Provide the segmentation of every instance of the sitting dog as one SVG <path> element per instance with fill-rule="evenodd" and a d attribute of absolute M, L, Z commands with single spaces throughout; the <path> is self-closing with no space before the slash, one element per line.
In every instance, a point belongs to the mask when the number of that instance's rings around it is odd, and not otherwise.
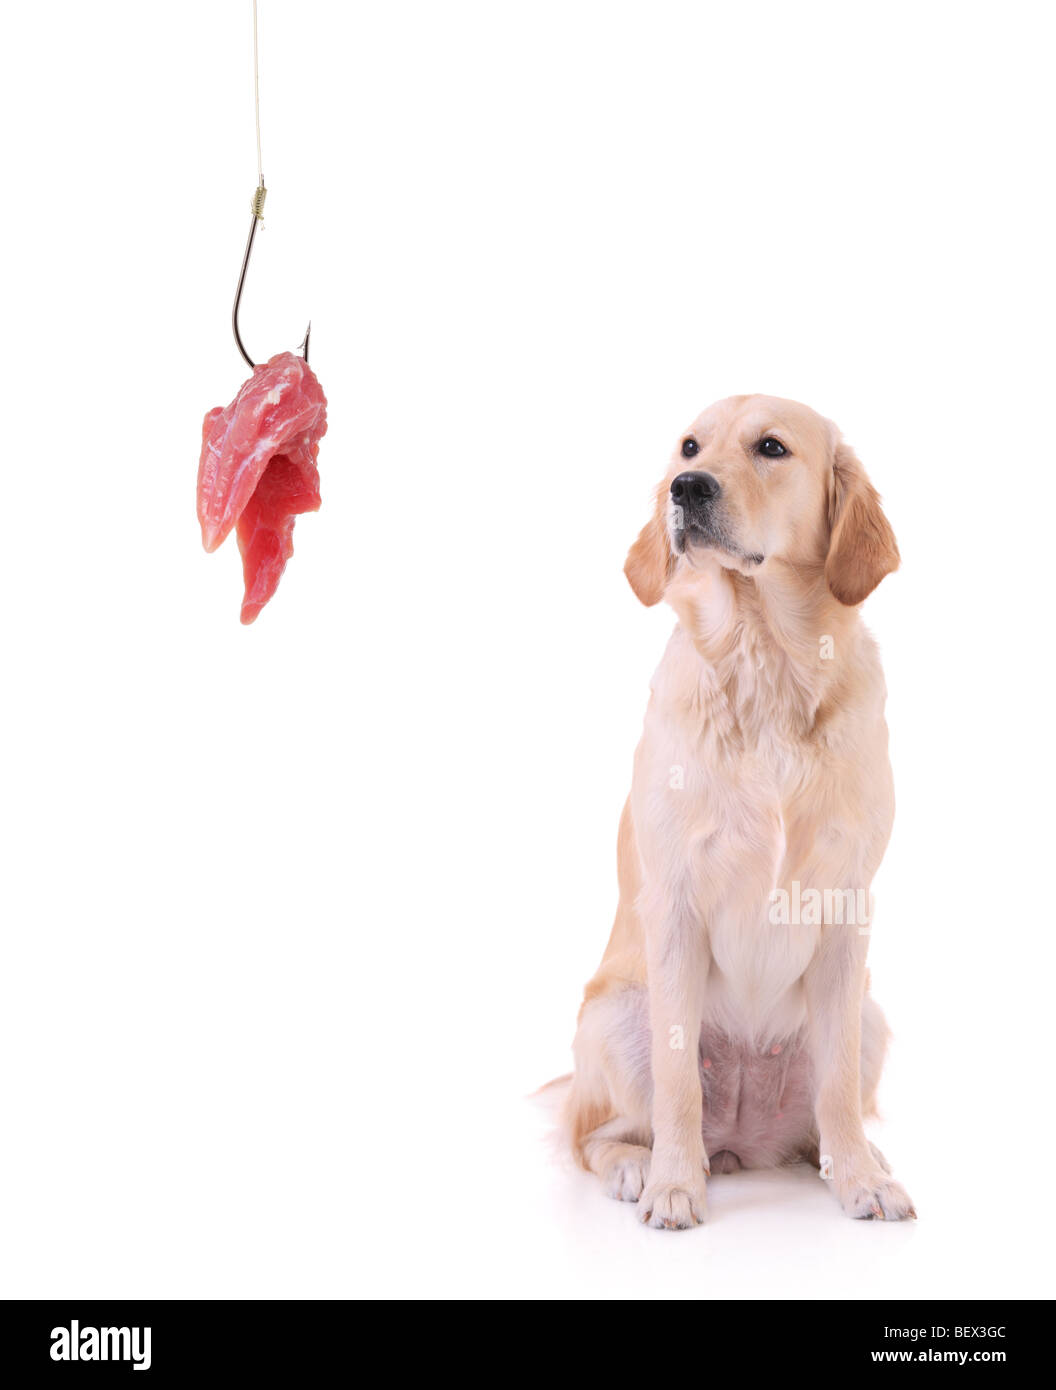
<path fill-rule="evenodd" d="M 888 1035 L 883 1016 L 867 992 L 868 889 L 887 845 L 894 813 L 884 714 L 885 689 L 877 647 L 860 619 L 858 605 L 900 561 L 894 535 L 860 462 L 832 424 L 796 402 L 753 394 L 723 400 L 702 414 L 682 439 L 658 494 L 654 514 L 630 550 L 624 573 L 643 604 L 667 600 L 679 619 L 655 677 L 618 838 L 619 903 L 607 951 L 584 996 L 574 1046 L 575 1068 L 563 1109 L 568 1137 L 581 1163 L 599 1176 L 612 1197 L 637 1202 L 642 1221 L 656 1228 L 687 1228 L 704 1220 L 709 1173 L 807 1160 L 820 1168 L 850 1216 L 895 1220 L 916 1216 L 909 1198 L 863 1130 L 872 1108 Z"/>

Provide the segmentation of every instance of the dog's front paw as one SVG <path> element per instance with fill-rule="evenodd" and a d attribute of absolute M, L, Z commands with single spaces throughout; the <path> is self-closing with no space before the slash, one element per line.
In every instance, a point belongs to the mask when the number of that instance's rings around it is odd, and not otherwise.
<path fill-rule="evenodd" d="M 702 1176 L 699 1182 L 670 1183 L 664 1182 L 650 1183 L 639 1199 L 639 1205 L 642 1222 L 656 1229 L 687 1229 L 704 1222 L 706 1211 L 705 1181 Z"/>
<path fill-rule="evenodd" d="M 857 1175 L 851 1174 L 842 1182 L 837 1180 L 837 1192 L 845 1212 L 853 1218 L 893 1221 L 916 1218 L 916 1212 L 908 1194 L 902 1186 L 880 1168 Z"/>

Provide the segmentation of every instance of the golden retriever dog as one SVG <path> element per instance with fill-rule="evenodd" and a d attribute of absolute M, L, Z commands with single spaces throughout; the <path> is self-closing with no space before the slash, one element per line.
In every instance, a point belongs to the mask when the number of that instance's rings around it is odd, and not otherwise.
<path fill-rule="evenodd" d="M 895 1220 L 916 1216 L 910 1199 L 862 1128 L 873 1104 L 887 1039 L 886 1022 L 868 993 L 869 887 L 890 836 L 894 801 L 884 713 L 885 687 L 876 644 L 860 619 L 859 604 L 900 561 L 894 536 L 863 466 L 832 424 L 801 404 L 758 394 L 723 400 L 703 413 L 684 435 L 659 490 L 654 514 L 630 550 L 624 571 L 637 597 L 648 606 L 666 599 L 679 620 L 656 673 L 618 836 L 619 905 L 607 950 L 584 995 L 574 1046 L 575 1068 L 563 1107 L 568 1137 L 581 1163 L 600 1177 L 611 1197 L 637 1203 L 642 1221 L 655 1228 L 687 1228 L 704 1220 L 706 1175 L 806 1160 L 820 1168 L 849 1216 Z"/>

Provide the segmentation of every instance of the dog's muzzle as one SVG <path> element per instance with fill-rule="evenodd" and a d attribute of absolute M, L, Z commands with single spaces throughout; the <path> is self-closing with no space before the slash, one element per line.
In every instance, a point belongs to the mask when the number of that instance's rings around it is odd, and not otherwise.
<path fill-rule="evenodd" d="M 714 526 L 712 504 L 721 496 L 721 486 L 711 473 L 688 471 L 680 474 L 673 480 L 670 490 L 671 500 L 674 506 L 674 530 L 679 549 L 684 549 L 686 542 L 694 532 L 701 538 L 712 537 Z"/>

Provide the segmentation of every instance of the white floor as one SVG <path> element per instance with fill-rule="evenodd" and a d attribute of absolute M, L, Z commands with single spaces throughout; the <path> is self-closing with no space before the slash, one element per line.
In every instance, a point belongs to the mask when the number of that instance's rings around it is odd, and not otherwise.
<path fill-rule="evenodd" d="M 965 1153 L 954 1125 L 920 1121 L 919 1133 L 884 1131 L 876 1135 L 916 1202 L 921 1220 L 898 1225 L 848 1220 L 827 1185 L 809 1169 L 716 1176 L 709 1184 L 710 1220 L 692 1232 L 656 1232 L 640 1226 L 635 1206 L 609 1200 L 594 1177 L 576 1170 L 553 1152 L 549 1117 L 538 1103 L 494 1091 L 475 1109 L 433 1108 L 424 1091 L 421 1109 L 388 1113 L 370 1105 L 357 1113 L 373 1126 L 369 1142 L 344 1142 L 341 1129 L 350 1107 L 315 1105 L 291 1125 L 283 1117 L 269 1130 L 254 1122 L 252 1146 L 213 1116 L 211 1143 L 202 1145 L 199 1130 L 153 1133 L 147 1112 L 140 1154 L 133 1130 L 66 1148 L 43 1137 L 32 1151 L 8 1150 L 6 1240 L 0 1292 L 8 1297 L 54 1297 L 692 1299 L 1052 1298 L 1052 1219 L 1045 1168 L 1008 1150 L 1003 1167 L 994 1152 Z M 287 1131 L 298 1137 L 294 1151 L 282 1145 Z M 332 1130 L 310 1128 L 330 1115 Z"/>
<path fill-rule="evenodd" d="M 842 1214 L 828 1185 L 808 1168 L 717 1176 L 709 1182 L 709 1219 L 705 1226 L 689 1232 L 656 1232 L 640 1226 L 635 1206 L 609 1200 L 594 1177 L 577 1171 L 553 1155 L 546 1139 L 548 1120 L 536 1103 L 526 1102 L 505 1117 L 524 1140 L 512 1168 L 513 1182 L 488 1210 L 463 1226 L 444 1281 L 449 1293 L 574 1298 L 802 1299 L 1051 1297 L 1055 1291 L 1050 1263 L 1035 1238 L 1031 1214 L 1038 1197 L 1037 1186 L 1013 1173 L 926 1159 L 923 1153 L 896 1153 L 890 1132 L 874 1132 L 917 1202 L 919 1221 L 897 1224 L 852 1221 Z"/>

